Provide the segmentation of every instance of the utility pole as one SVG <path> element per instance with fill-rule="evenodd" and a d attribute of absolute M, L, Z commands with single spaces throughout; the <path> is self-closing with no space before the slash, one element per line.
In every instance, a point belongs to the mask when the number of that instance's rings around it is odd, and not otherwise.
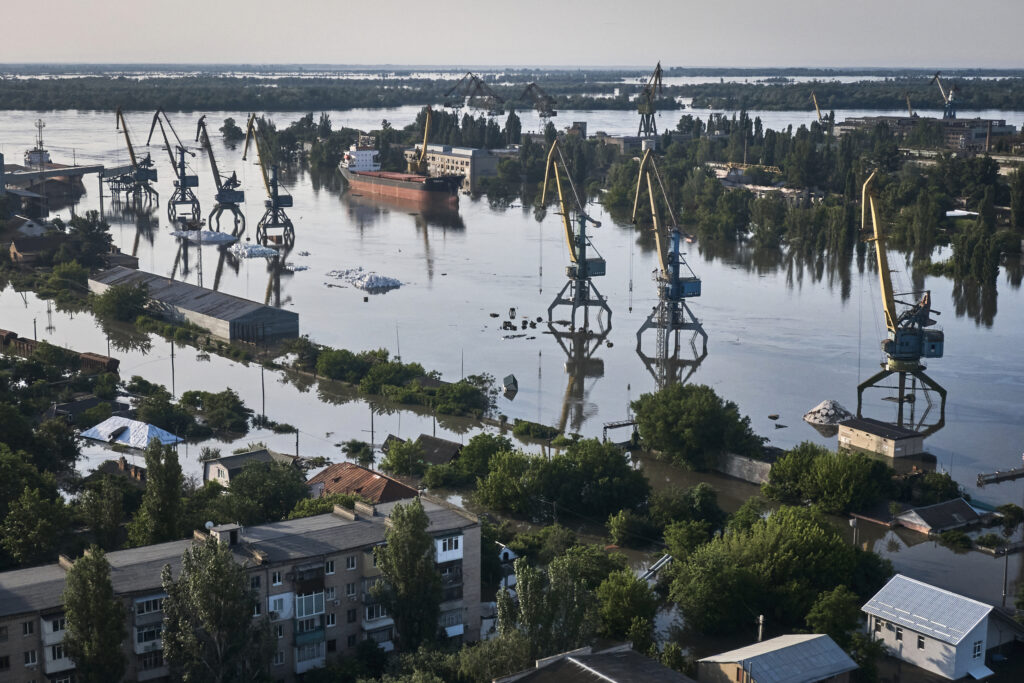
<path fill-rule="evenodd" d="M 763 629 L 765 618 L 763 614 L 760 614 L 757 619 L 758 629 L 757 642 L 762 642 L 763 634 Z"/>
<path fill-rule="evenodd" d="M 262 397 L 261 420 L 261 427 L 266 421 L 265 394 L 265 387 L 264 374 L 265 368 L 261 363 L 261 389 Z"/>
<path fill-rule="evenodd" d="M 1004 546 L 1002 550 L 1004 557 L 1004 566 L 1002 590 L 1002 607 L 1006 607 L 1008 569 L 1008 560 L 1009 554 L 1008 549 Z"/>

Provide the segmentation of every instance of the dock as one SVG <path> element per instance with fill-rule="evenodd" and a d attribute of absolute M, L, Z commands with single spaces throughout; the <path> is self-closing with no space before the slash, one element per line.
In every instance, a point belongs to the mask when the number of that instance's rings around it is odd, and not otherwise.
<path fill-rule="evenodd" d="M 1012 469 L 999 471 L 992 473 L 979 473 L 977 479 L 977 486 L 982 487 L 988 484 L 992 484 L 1015 480 L 1024 477 L 1024 466 Z"/>

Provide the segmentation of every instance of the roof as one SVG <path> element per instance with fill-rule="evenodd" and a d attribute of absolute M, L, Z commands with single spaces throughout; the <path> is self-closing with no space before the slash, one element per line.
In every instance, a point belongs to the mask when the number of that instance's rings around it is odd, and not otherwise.
<path fill-rule="evenodd" d="M 658 662 L 631 649 L 617 648 L 611 651 L 591 654 L 588 647 L 579 651 L 538 661 L 535 670 L 511 675 L 506 680 L 524 681 L 535 683 L 587 683 L 604 682 L 625 683 L 657 681 L 667 683 L 693 683 L 693 679 L 666 667 Z"/>
<path fill-rule="evenodd" d="M 275 315 L 297 317 L 297 313 L 271 307 L 246 299 L 179 281 L 169 279 L 159 275 L 120 266 L 116 266 L 92 276 L 89 282 L 95 282 L 105 286 L 122 285 L 146 285 L 149 297 L 162 303 L 223 320 L 235 320 L 258 311 L 273 311 Z"/>
<path fill-rule="evenodd" d="M 60 596 L 63 591 L 65 580 L 65 570 L 55 563 L 50 565 L 17 570 L 0 573 L 0 617 L 34 612 L 53 607 L 60 601 Z"/>
<path fill-rule="evenodd" d="M 898 573 L 861 608 L 864 612 L 949 644 L 956 645 L 992 611 L 991 606 L 910 578 Z"/>
<path fill-rule="evenodd" d="M 312 487 L 316 484 L 323 484 L 322 496 L 339 493 L 350 494 L 358 494 L 372 503 L 387 502 L 410 498 L 416 495 L 416 490 L 388 476 L 350 462 L 343 462 L 328 466 L 308 480 L 307 484 Z"/>
<path fill-rule="evenodd" d="M 39 252 L 58 249 L 68 239 L 62 234 L 58 235 L 51 235 L 38 237 L 17 235 L 13 238 L 12 244 L 17 251 L 21 253 L 28 253 Z"/>
<path fill-rule="evenodd" d="M 872 418 L 857 418 L 856 417 L 844 421 L 840 423 L 840 427 L 846 427 L 870 433 L 894 441 L 921 436 L 920 433 L 914 430 L 889 424 Z"/>
<path fill-rule="evenodd" d="M 152 439 L 156 438 L 164 445 L 180 443 L 183 439 L 153 425 L 123 417 L 113 416 L 99 424 L 81 433 L 82 437 L 110 443 L 118 443 L 139 449 L 145 449 Z"/>
<path fill-rule="evenodd" d="M 905 511 L 897 515 L 895 519 L 902 522 L 906 521 L 921 526 L 925 526 L 932 530 L 938 531 L 960 527 L 980 521 L 981 517 L 978 513 L 963 497 Z"/>
<path fill-rule="evenodd" d="M 280 453 L 264 448 L 228 455 L 204 461 L 204 474 L 210 464 L 220 464 L 228 470 L 229 478 L 234 476 L 247 465 L 254 462 L 263 463 L 276 462 L 289 465 L 293 464 L 298 460 L 296 456 Z"/>
<path fill-rule="evenodd" d="M 422 433 L 417 440 L 423 451 L 424 460 L 428 463 L 436 465 L 450 463 L 458 454 L 462 448 L 462 444 L 428 435 Z"/>
<path fill-rule="evenodd" d="M 839 674 L 857 669 L 857 664 L 826 634 L 792 634 L 773 638 L 763 642 L 701 659 L 700 662 L 721 663 L 736 663 L 753 672 L 753 677 L 760 683 L 810 683 L 823 680 Z"/>

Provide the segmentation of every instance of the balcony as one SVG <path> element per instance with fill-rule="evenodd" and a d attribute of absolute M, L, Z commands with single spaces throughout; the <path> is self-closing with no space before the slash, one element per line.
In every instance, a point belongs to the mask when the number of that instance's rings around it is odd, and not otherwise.
<path fill-rule="evenodd" d="M 295 633 L 294 638 L 294 645 L 297 647 L 323 641 L 325 640 L 325 631 L 323 627 L 318 627 L 317 629 L 301 633 Z"/>
<path fill-rule="evenodd" d="M 136 679 L 140 682 L 163 678 L 169 675 L 169 670 L 166 665 L 151 669 L 138 671 Z"/>
<path fill-rule="evenodd" d="M 449 587 L 442 587 L 442 594 L 441 598 L 442 602 L 446 602 L 460 600 L 463 598 L 463 586 L 461 584 Z"/>
<path fill-rule="evenodd" d="M 461 573 L 454 573 L 442 575 L 441 583 L 443 588 L 446 588 L 456 586 L 461 586 L 463 582 L 463 577 Z"/>

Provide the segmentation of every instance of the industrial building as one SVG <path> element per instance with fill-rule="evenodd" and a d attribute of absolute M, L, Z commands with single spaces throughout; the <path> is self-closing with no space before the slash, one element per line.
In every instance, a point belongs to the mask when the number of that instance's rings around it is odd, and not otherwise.
<path fill-rule="evenodd" d="M 375 506 L 359 503 L 354 511 L 335 507 L 334 513 L 245 528 L 230 523 L 211 528 L 210 536 L 231 546 L 236 561 L 244 567 L 258 599 L 255 617 L 269 617 L 272 638 L 270 678 L 287 682 L 336 658 L 353 654 L 359 641 L 372 640 L 385 650 L 393 649 L 394 621 L 369 590 L 381 578 L 371 551 L 383 542 L 393 503 Z M 71 560 L 62 556 L 57 564 L 0 573 L 0 679 L 9 683 L 72 680 L 76 667 L 62 646 L 66 626 L 61 597 Z M 168 677 L 161 641 L 163 591 L 160 576 L 164 564 L 179 574 L 182 554 L 196 541 L 204 542 L 208 534 L 197 531 L 195 538 L 107 553 L 114 591 L 125 604 L 127 639 L 123 646 L 127 662 L 125 680 L 149 681 Z M 478 640 L 480 627 L 480 525 L 476 517 L 444 502 L 422 498 L 430 523 L 428 531 L 435 539 L 437 567 L 443 579 L 439 629 L 455 642 Z"/>
<path fill-rule="evenodd" d="M 943 128 L 945 148 L 957 150 L 987 151 L 996 138 L 1014 136 L 1017 131 L 1016 127 L 1004 120 L 976 118 L 972 119 L 951 118 L 947 119 L 936 119 L 913 116 L 867 116 L 849 118 L 836 124 L 835 132 L 839 136 L 858 130 L 871 130 L 883 122 L 898 139 L 906 139 L 921 123 L 937 124 Z"/>
<path fill-rule="evenodd" d="M 231 341 L 266 342 L 299 337 L 299 319 L 297 313 L 256 303 L 249 300 L 146 272 L 118 266 L 91 276 L 88 282 L 90 293 L 101 294 L 114 285 L 147 286 L 151 307 L 162 317 L 176 322 L 187 321 L 206 329 L 214 336 Z"/>
<path fill-rule="evenodd" d="M 428 176 L 436 176 L 459 174 L 465 175 L 461 189 L 470 192 L 477 192 L 482 178 L 496 176 L 500 156 L 483 149 L 434 144 L 428 144 L 426 158 Z M 404 151 L 407 161 L 414 162 L 419 158 L 421 146 Z"/>
<path fill-rule="evenodd" d="M 896 458 L 916 456 L 924 453 L 924 435 L 909 428 L 896 426 L 870 418 L 853 418 L 840 424 L 838 434 L 838 449 L 843 450 L 850 450 Z"/>

